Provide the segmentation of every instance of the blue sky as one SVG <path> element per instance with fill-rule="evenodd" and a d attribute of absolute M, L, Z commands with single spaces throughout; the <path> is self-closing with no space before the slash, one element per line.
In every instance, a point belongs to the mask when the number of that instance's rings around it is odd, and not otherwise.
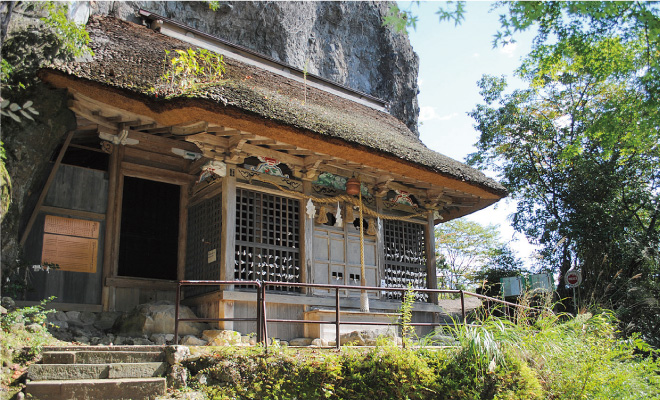
<path fill-rule="evenodd" d="M 482 102 L 477 83 L 483 74 L 506 75 L 511 86 L 518 86 L 522 83 L 513 77 L 513 73 L 530 49 L 533 32 L 525 32 L 516 36 L 517 43 L 504 47 L 492 48 L 492 40 L 499 27 L 498 10 L 489 13 L 492 2 L 467 2 L 465 18 L 461 25 L 455 27 L 453 22 L 439 22 L 435 13 L 445 2 L 423 2 L 418 5 L 399 1 L 400 8 L 412 11 L 419 18 L 416 30 L 411 28 L 409 34 L 413 48 L 420 58 L 419 86 L 420 122 L 420 138 L 431 149 L 463 162 L 466 156 L 476 150 L 474 146 L 480 134 L 473 128 L 474 120 L 466 114 Z M 505 199 L 496 205 L 466 217 L 484 225 L 491 224 L 499 225 L 502 240 L 512 241 L 512 246 L 529 266 L 534 249 L 522 235 L 513 233 L 508 217 L 515 209 L 515 202 Z M 486 172 L 490 177 L 498 178 L 491 172 Z"/>

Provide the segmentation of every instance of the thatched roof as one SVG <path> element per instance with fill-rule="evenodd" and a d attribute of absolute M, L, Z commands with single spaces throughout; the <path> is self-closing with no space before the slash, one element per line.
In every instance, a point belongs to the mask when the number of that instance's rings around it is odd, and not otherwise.
<path fill-rule="evenodd" d="M 502 185 L 473 168 L 427 148 L 401 121 L 389 114 L 318 89 L 304 85 L 298 81 L 230 59 L 231 55 L 224 57 L 227 64 L 226 81 L 220 85 L 208 86 L 185 94 L 186 101 L 194 100 L 214 103 L 239 110 L 285 126 L 289 126 L 329 140 L 342 140 L 348 145 L 359 145 L 371 151 L 396 157 L 442 175 L 477 186 L 500 197 L 505 197 L 506 191 Z M 74 61 L 48 67 L 67 75 L 163 102 L 177 102 L 177 99 L 154 99 L 153 88 L 162 74 L 166 50 L 187 49 L 192 45 L 153 31 L 146 27 L 109 17 L 92 16 L 87 27 L 91 41 L 90 46 L 94 52 L 92 59 Z"/>

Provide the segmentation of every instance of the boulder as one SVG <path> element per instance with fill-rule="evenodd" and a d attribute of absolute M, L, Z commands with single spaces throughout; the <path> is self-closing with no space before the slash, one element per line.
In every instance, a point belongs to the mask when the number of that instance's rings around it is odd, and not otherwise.
<path fill-rule="evenodd" d="M 80 317 L 79 317 L 81 322 L 86 325 L 90 325 L 94 323 L 97 317 L 95 313 L 87 311 L 80 313 Z"/>
<path fill-rule="evenodd" d="M 68 321 L 78 321 L 80 318 L 80 314 L 82 314 L 78 311 L 67 311 L 65 313 Z"/>
<path fill-rule="evenodd" d="M 183 346 L 203 346 L 207 345 L 208 341 L 200 339 L 195 336 L 191 335 L 187 335 L 182 339 L 180 344 Z"/>
<path fill-rule="evenodd" d="M 340 336 L 340 345 L 349 344 L 360 346 L 371 346 L 376 345 L 376 342 L 379 337 L 385 337 L 389 339 L 396 340 L 397 337 L 396 332 L 393 328 L 383 328 L 385 329 L 368 330 L 354 331 Z"/>
<path fill-rule="evenodd" d="M 119 317 L 116 321 L 113 327 L 113 332 L 127 336 L 139 336 L 155 334 L 172 334 L 174 330 L 175 305 L 167 301 L 159 301 L 161 302 L 149 303 L 140 305 L 130 312 Z M 207 324 L 203 323 L 185 322 L 179 323 L 179 335 L 199 335 L 201 331 L 207 328 Z M 197 317 L 188 306 L 180 306 L 179 311 L 179 317 L 188 319 Z"/>
<path fill-rule="evenodd" d="M 166 375 L 168 387 L 178 389 L 183 388 L 187 386 L 188 374 L 188 370 L 184 367 L 180 365 L 176 364 L 170 366 Z"/>
<path fill-rule="evenodd" d="M 112 328 L 117 318 L 123 313 L 119 312 L 101 312 L 96 316 L 96 320 L 93 322 L 93 326 L 97 329 L 104 331 L 106 331 Z"/>
<path fill-rule="evenodd" d="M 321 347 L 326 347 L 329 345 L 327 340 L 326 340 L 319 338 L 315 338 L 317 339 L 313 339 L 311 343 L 312 346 Z"/>
<path fill-rule="evenodd" d="M 166 361 L 171 365 L 178 364 L 186 360 L 191 355 L 188 347 L 181 345 L 177 345 L 173 346 L 168 346 L 165 350 Z"/>
<path fill-rule="evenodd" d="M 310 338 L 296 338 L 289 341 L 289 345 L 292 346 L 310 346 L 314 340 Z"/>
<path fill-rule="evenodd" d="M 202 339 L 208 341 L 208 346 L 219 346 L 236 345 L 241 344 L 241 336 L 239 332 L 228 330 L 205 330 L 202 334 Z"/>
<path fill-rule="evenodd" d="M 0 305 L 5 308 L 7 312 L 12 312 L 15 308 L 15 304 L 14 300 L 10 297 L 2 297 L 0 301 Z"/>
<path fill-rule="evenodd" d="M 174 334 L 152 334 L 149 338 L 152 342 L 158 345 L 164 345 L 168 343 L 168 342 L 172 342 L 174 338 Z"/>

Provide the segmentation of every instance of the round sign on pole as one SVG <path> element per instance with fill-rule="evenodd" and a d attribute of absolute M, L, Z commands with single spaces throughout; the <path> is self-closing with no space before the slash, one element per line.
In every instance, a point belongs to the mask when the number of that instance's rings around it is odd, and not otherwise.
<path fill-rule="evenodd" d="M 581 271 L 577 270 L 570 270 L 566 273 L 565 277 L 565 281 L 568 286 L 572 288 L 574 288 L 580 285 L 582 281 Z"/>

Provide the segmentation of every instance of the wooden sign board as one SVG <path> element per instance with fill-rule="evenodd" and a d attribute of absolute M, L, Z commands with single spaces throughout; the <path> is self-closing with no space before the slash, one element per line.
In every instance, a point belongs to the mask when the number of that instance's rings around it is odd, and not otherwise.
<path fill-rule="evenodd" d="M 100 222 L 83 220 L 47 215 L 45 220 L 44 231 L 46 233 L 50 233 L 62 235 L 92 238 L 99 239 Z"/>
<path fill-rule="evenodd" d="M 97 266 L 98 242 L 100 223 L 96 221 L 81 220 L 48 215 L 45 221 L 42 254 L 42 263 L 53 263 L 58 265 L 60 270 L 76 272 L 95 273 Z"/>

